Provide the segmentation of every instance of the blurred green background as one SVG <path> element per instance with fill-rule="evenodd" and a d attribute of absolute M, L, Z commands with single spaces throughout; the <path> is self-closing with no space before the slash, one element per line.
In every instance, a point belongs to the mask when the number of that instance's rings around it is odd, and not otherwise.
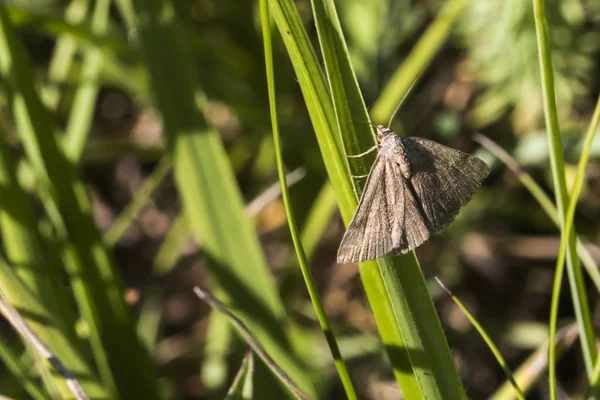
<path fill-rule="evenodd" d="M 159 81 L 148 66 L 153 56 L 144 53 L 137 23 L 147 16 L 127 0 L 100 1 L 4 0 L 7 17 L 26 54 L 11 72 L 4 73 L 0 87 L 2 154 L 2 257 L 28 290 L 3 277 L 1 286 L 31 291 L 47 308 L 49 293 L 62 292 L 52 318 L 69 343 L 77 343 L 91 375 L 97 375 L 107 393 L 94 398 L 137 398 L 208 399 L 223 398 L 239 369 L 247 346 L 225 319 L 197 299 L 192 290 L 193 285 L 218 290 L 260 290 L 264 278 L 276 314 L 295 324 L 288 337 L 289 364 L 298 363 L 320 399 L 346 398 L 299 272 L 278 187 L 258 0 L 180 0 L 172 2 L 189 64 L 183 65 L 165 55 L 162 65 L 191 72 L 205 93 L 195 99 L 207 124 L 217 130 L 226 152 L 213 156 L 233 170 L 241 196 L 269 267 L 269 275 L 252 275 L 228 289 L 216 286 L 206 263 L 228 262 L 227 256 L 211 261 L 204 250 L 216 236 L 200 238 L 192 226 L 199 214 L 182 214 L 183 204 L 194 204 L 180 196 L 187 177 L 173 178 L 172 167 L 179 162 L 169 150 L 177 146 L 163 127 L 164 97 L 157 102 L 154 93 L 171 89 L 168 72 Z M 507 381 L 503 370 L 464 314 L 432 279 L 437 275 L 481 322 L 513 371 L 521 367 L 540 380 L 527 383 L 528 399 L 545 399 L 548 391 L 544 360 L 539 371 L 525 362 L 546 344 L 554 267 L 560 243 L 560 231 L 513 172 L 493 154 L 471 139 L 477 131 L 504 148 L 553 200 L 532 1 L 501 2 L 472 0 L 461 5 L 448 33 L 442 37 L 391 126 L 401 135 L 424 137 L 479 156 L 492 167 L 492 173 L 471 202 L 445 232 L 431 239 L 416 251 L 468 398 L 514 398 L 497 391 Z M 334 259 L 344 229 L 294 69 L 277 30 L 272 29 L 278 115 L 291 198 L 309 263 L 360 399 L 402 399 L 364 292 L 357 265 L 338 265 Z M 401 0 L 341 0 L 335 2 L 351 61 L 367 108 L 373 111 L 373 124 L 386 124 L 390 113 L 378 109 L 380 94 L 449 1 Z M 572 188 L 578 159 L 600 87 L 600 0 L 567 0 L 546 2 L 567 183 Z M 14 399 L 49 398 L 48 377 L 32 366 L 34 358 L 8 324 L 2 324 L 0 394 Z M 594 140 L 574 224 L 593 262 L 600 260 L 600 138 Z M 19 118 L 19 95 L 11 79 L 31 66 L 31 80 L 57 130 L 46 131 L 47 139 L 57 132 L 57 160 L 38 132 L 38 153 L 21 131 L 25 125 Z M 586 369 L 575 334 L 566 331 L 558 367 L 559 391 L 566 397 L 581 398 L 587 389 Z M 310 0 L 294 1 L 312 44 L 319 45 Z M 565 277 L 559 312 L 559 327 L 570 326 L 575 317 Z M 593 324 L 599 325 L 598 288 L 584 275 Z M 272 384 L 257 365 L 254 398 L 262 399 L 260 385 Z M 131 350 L 128 363 L 110 355 Z M 170 92 L 175 110 L 181 105 L 178 92 Z M 227 236 L 239 228 L 233 222 L 220 233 Z M 89 209 L 79 200 L 83 187 L 89 199 Z M 103 367 L 99 349 L 108 349 L 108 360 Z M 98 265 L 97 274 L 85 275 L 92 262 Z M 213 203 L 228 208 L 228 199 L 216 198 Z M 83 221 L 92 216 L 99 234 Z M 217 193 L 212 187 L 199 185 L 202 193 Z M 39 278 L 52 281 L 52 288 L 43 288 Z M 106 333 L 115 332 L 114 343 L 106 343 Z M 120 342 L 120 329 L 133 333 Z M 278 399 L 280 388 L 265 396 Z M 94 302 L 106 293 L 106 302 Z M 141 365 L 137 375 L 127 375 Z M 369 121 L 355 120 L 357 127 Z M 114 326 L 107 322 L 115 314 Z"/>

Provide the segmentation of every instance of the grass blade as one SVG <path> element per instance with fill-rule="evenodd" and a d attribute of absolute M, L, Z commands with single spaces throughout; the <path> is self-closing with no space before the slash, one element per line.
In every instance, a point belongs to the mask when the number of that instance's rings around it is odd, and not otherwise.
<path fill-rule="evenodd" d="M 208 329 L 206 335 L 206 343 L 204 349 L 204 356 L 201 366 L 201 378 L 202 382 L 207 388 L 211 388 L 215 390 L 223 387 L 228 377 L 228 370 L 229 368 L 228 357 L 234 341 L 233 329 L 226 315 L 219 313 L 211 313 L 208 322 Z"/>
<path fill-rule="evenodd" d="M 541 346 L 530 356 L 526 359 L 516 371 L 514 375 L 515 381 L 525 394 L 535 386 L 546 373 L 548 366 L 548 344 L 547 342 Z M 572 345 L 578 337 L 578 328 L 574 322 L 560 330 L 557 336 L 555 345 L 556 349 L 557 357 L 562 356 Z M 490 400 L 512 400 L 516 398 L 517 394 L 515 391 L 512 383 L 507 381 L 490 397 Z"/>
<path fill-rule="evenodd" d="M 54 110 L 58 107 L 60 100 L 60 90 L 59 85 L 66 81 L 70 70 L 77 47 L 76 43 L 72 38 L 67 35 L 63 35 L 57 38 L 54 50 L 53 55 L 48 68 L 48 76 L 50 83 L 43 88 L 42 92 L 42 96 L 46 104 L 49 108 Z M 66 22 L 75 25 L 83 22 L 87 14 L 89 6 L 89 0 L 74 0 L 69 5 L 65 11 L 64 16 Z"/>
<path fill-rule="evenodd" d="M 62 330 L 51 323 L 52 318 L 46 311 L 38 299 L 34 297 L 3 259 L 0 259 L 0 287 L 8 302 L 18 310 L 23 312 L 27 318 L 27 322 L 29 326 L 43 342 L 47 344 L 52 352 L 56 354 L 73 374 L 79 378 L 85 392 L 92 398 L 108 398 L 108 394 L 97 379 L 87 363 L 71 344 L 69 339 L 63 334 Z M 70 391 L 64 384 L 59 387 L 64 397 L 69 399 Z"/>
<path fill-rule="evenodd" d="M 414 253 L 405 256 L 380 258 L 377 262 L 361 263 L 360 270 L 362 280 L 382 338 L 394 369 L 394 373 L 406 397 L 464 399 L 465 395 L 431 299 L 428 294 L 423 276 Z M 312 49 L 292 3 L 284 0 L 273 0 L 274 15 L 301 86 L 322 153 L 338 202 L 342 217 L 348 224 L 356 207 L 357 199 L 349 173 L 345 157 L 338 154 L 340 147 L 337 129 L 332 129 L 329 122 L 344 119 L 335 114 L 321 73 Z M 337 28 L 338 22 L 332 22 L 323 36 L 323 43 L 333 42 L 323 49 L 324 58 L 331 57 L 330 64 L 345 69 L 345 73 L 331 73 L 331 79 L 351 79 L 335 86 L 340 92 L 332 96 L 336 102 L 335 111 L 342 112 L 345 108 L 364 107 L 349 64 L 339 61 L 347 58 L 347 54 L 333 55 L 338 51 L 345 52 L 342 42 L 332 45 L 335 40 L 344 40 Z M 350 133 L 359 131 L 355 128 L 344 134 L 344 141 L 359 143 L 358 139 L 349 137 Z M 334 18 L 334 11 L 330 8 L 322 14 L 330 19 Z M 342 93 L 342 86 L 347 90 L 356 90 L 351 96 Z M 365 142 L 373 143 L 373 136 L 368 132 Z"/>
<path fill-rule="evenodd" d="M 11 105 L 18 134 L 35 174 L 42 192 L 47 190 L 52 196 L 51 200 L 60 212 L 70 242 L 66 244 L 65 259 L 71 275 L 77 301 L 89 328 L 91 343 L 104 383 L 112 389 L 114 396 L 122 395 L 127 398 L 134 396 L 143 396 L 149 399 L 156 398 L 155 380 L 149 357 L 136 335 L 132 317 L 122 295 L 123 289 L 111 259 L 102 243 L 101 238 L 90 211 L 91 207 L 83 185 L 78 178 L 78 173 L 58 144 L 55 124 L 36 92 L 30 66 L 28 62 L 22 45 L 17 39 L 3 4 L 0 3 L 0 73 L 10 94 Z M 132 378 L 147 383 L 143 386 L 133 388 L 131 383 Z"/>
<path fill-rule="evenodd" d="M 285 330 L 285 317 L 284 310 L 255 232 L 244 212 L 244 204 L 221 139 L 216 131 L 209 127 L 198 107 L 204 103 L 204 94 L 197 83 L 193 58 L 181 23 L 177 18 L 172 2 L 138 0 L 133 3 L 141 23 L 138 28 L 141 45 L 158 108 L 161 112 L 168 137 L 176 182 L 185 210 L 197 239 L 201 241 L 213 281 L 229 303 L 234 304 L 239 310 L 239 317 L 275 361 L 305 391 L 312 394 L 314 388 Z M 265 384 L 264 387 L 270 387 L 270 392 L 263 396 L 276 397 L 279 384 Z"/>
<path fill-rule="evenodd" d="M 376 102 L 372 107 L 371 114 L 374 121 L 386 121 L 392 113 L 396 106 L 409 89 L 412 84 L 418 76 L 426 67 L 429 64 L 448 36 L 451 28 L 469 2 L 469 0 L 448 0 L 444 5 L 437 15 L 435 20 L 421 37 L 406 59 L 394 74 Z"/>
<path fill-rule="evenodd" d="M 62 275 L 60 269 L 59 255 L 52 246 L 45 245 L 38 229 L 38 222 L 35 216 L 36 212 L 30 199 L 18 182 L 15 165 L 16 161 L 12 159 L 8 145 L 4 140 L 0 140 L 0 187 L 2 191 L 0 198 L 0 223 L 6 257 L 26 286 L 41 299 L 52 319 L 70 339 L 73 344 L 79 351 L 84 350 L 75 331 L 76 318 L 70 307 L 71 301 L 68 292 L 63 290 Z"/>
<path fill-rule="evenodd" d="M 369 117 L 354 71 L 350 62 L 350 58 L 333 0 L 312 0 L 313 12 L 324 62 L 335 113 L 338 129 L 344 139 L 345 150 L 349 154 L 358 154 L 362 149 L 371 147 L 375 144 Z M 362 173 L 368 171 L 368 157 L 352 158 L 354 169 Z"/>
<path fill-rule="evenodd" d="M 136 193 L 133 199 L 119 215 L 104 235 L 104 241 L 108 247 L 113 247 L 121 238 L 125 233 L 131 224 L 139 214 L 147 203 L 150 197 L 162 182 L 166 175 L 171 171 L 172 163 L 168 156 L 164 156 L 156 166 L 151 175 L 145 180 L 143 184 Z"/>
<path fill-rule="evenodd" d="M 2 298 L 0 301 L 0 313 L 10 322 L 14 329 L 18 331 L 24 341 L 33 349 L 36 354 L 49 362 L 64 380 L 66 385 L 77 400 L 85 400 L 89 399 L 84 390 L 71 371 L 68 370 L 56 355 L 52 353 L 46 345 L 37 336 L 27 324 L 17 311 L 9 302 L 5 301 L 7 297 L 2 294 Z"/>
<path fill-rule="evenodd" d="M 528 173 L 524 171 L 513 157 L 512 157 L 497 144 L 490 139 L 478 133 L 474 134 L 474 140 L 488 150 L 505 164 L 531 194 L 556 226 L 560 229 L 560 221 L 556 207 L 550 198 Z M 576 238 L 577 252 L 598 292 L 600 292 L 600 272 L 595 261 L 581 240 Z"/>
<path fill-rule="evenodd" d="M 243 359 L 242 363 L 224 400 L 253 400 L 253 385 L 252 380 L 254 372 L 254 360 L 252 351 L 248 351 Z"/>
<path fill-rule="evenodd" d="M 503 369 L 511 385 L 516 392 L 519 399 L 524 400 L 525 396 L 519 386 L 516 382 L 512 372 L 503 356 L 501 354 L 499 350 L 482 326 L 457 297 L 436 277 L 436 280 L 442 288 L 451 298 L 463 312 L 484 340 L 498 362 Z"/>
<path fill-rule="evenodd" d="M 265 363 L 297 398 L 309 400 L 309 398 L 285 372 L 271 357 L 256 338 L 251 333 L 241 320 L 228 310 L 226 305 L 221 302 L 208 293 L 202 290 L 198 287 L 195 287 L 194 290 L 197 296 L 219 312 L 226 315 L 244 339 L 252 349 Z"/>
<path fill-rule="evenodd" d="M 97 96 L 99 89 L 99 79 L 104 59 L 103 51 L 97 47 L 89 47 L 85 52 L 79 84 L 74 96 L 73 106 L 67 124 L 64 142 L 65 152 L 72 160 L 77 161 L 81 158 L 88 135 L 90 131 L 95 110 Z M 111 0 L 98 0 L 95 4 L 91 24 L 92 33 L 99 36 L 105 35 L 108 29 L 109 15 Z"/>
<path fill-rule="evenodd" d="M 567 207 L 568 197 L 564 172 L 564 160 L 558 120 L 551 53 L 547 24 L 544 11 L 545 0 L 533 0 L 533 7 L 543 96 L 544 110 L 548 140 L 550 148 L 550 157 L 557 208 L 562 230 L 567 224 Z M 582 353 L 588 378 L 591 378 L 596 357 L 596 348 L 590 313 L 579 262 L 576 254 L 575 231 L 568 235 L 567 260 L 567 269 L 574 310 L 580 330 Z M 551 383 L 551 398 L 557 395 Z M 556 282 L 557 286 L 561 282 Z M 555 368 L 551 364 L 550 368 Z"/>
<path fill-rule="evenodd" d="M 341 354 L 334 334 L 326 314 L 307 260 L 306 254 L 300 240 L 300 236 L 293 211 L 285 174 L 277 117 L 271 38 L 271 22 L 268 0 L 262 0 L 260 4 L 267 79 L 274 146 L 277 167 L 281 188 L 281 192 L 291 235 L 300 268 L 312 303 L 334 360 L 335 365 L 348 398 L 352 400 L 358 399 Z"/>
<path fill-rule="evenodd" d="M 316 56 L 293 1 L 289 0 L 270 0 L 272 15 L 277 25 L 295 70 L 316 135 L 330 180 L 335 191 L 339 209 L 345 218 L 353 213 L 357 203 L 353 195 L 353 185 L 349 177 L 347 164 L 344 158 L 340 136 L 337 127 L 335 114 L 324 77 Z"/>
<path fill-rule="evenodd" d="M 585 143 L 580 158 L 574 185 L 566 213 L 559 252 L 556 266 L 549 324 L 550 326 L 549 339 L 549 343 L 555 343 L 556 327 L 558 316 L 558 309 L 565 257 L 574 222 L 573 223 L 574 215 L 585 177 L 585 170 L 587 166 L 592 142 L 596 133 L 600 119 L 600 98 L 599 96 L 596 106 L 586 137 Z M 554 346 L 550 346 L 548 358 L 549 360 L 549 379 L 551 396 L 556 396 L 556 354 Z M 591 386 L 595 388 L 597 382 L 590 381 Z"/>
<path fill-rule="evenodd" d="M 8 372 L 13 383 L 21 385 L 22 387 L 33 400 L 49 400 L 52 398 L 45 393 L 39 384 L 36 377 L 31 373 L 31 369 L 21 361 L 13 348 L 8 344 L 4 340 L 0 340 L 0 358 Z M 5 384 L 2 384 L 4 394 L 10 391 Z"/>

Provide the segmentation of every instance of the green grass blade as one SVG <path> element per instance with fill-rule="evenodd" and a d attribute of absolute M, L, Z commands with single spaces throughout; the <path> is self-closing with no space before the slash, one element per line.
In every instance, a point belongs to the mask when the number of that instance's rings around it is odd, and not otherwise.
<path fill-rule="evenodd" d="M 78 87 L 75 93 L 73 104 L 67 125 L 64 141 L 65 152 L 70 159 L 78 162 L 83 152 L 88 135 L 90 131 L 95 110 L 97 96 L 99 89 L 99 79 L 102 68 L 104 57 L 102 49 L 97 47 L 90 47 L 85 51 Z M 92 17 L 91 26 L 92 33 L 100 37 L 106 33 L 108 29 L 109 15 L 111 0 L 98 0 L 96 2 Z"/>
<path fill-rule="evenodd" d="M 396 378 L 399 382 L 404 393 L 422 398 L 465 399 L 466 397 L 434 306 L 427 290 L 427 286 L 415 254 L 379 259 L 376 264 L 370 263 L 361 263 L 360 268 L 361 277 L 382 338 L 392 364 Z"/>
<path fill-rule="evenodd" d="M 332 99 L 338 128 L 344 139 L 346 154 L 357 154 L 375 144 L 369 117 L 354 71 L 350 62 L 350 58 L 333 0 L 312 0 L 313 12 L 331 95 Z M 352 159 L 354 170 L 364 174 L 368 169 L 367 161 L 372 160 L 373 156 Z"/>
<path fill-rule="evenodd" d="M 337 210 L 337 205 L 334 191 L 330 183 L 327 180 L 322 186 L 313 203 L 306 219 L 302 230 L 300 239 L 305 251 L 307 258 L 311 259 L 315 251 L 334 215 Z M 281 280 L 280 287 L 280 291 L 282 298 L 286 301 L 290 300 L 294 301 L 297 290 L 297 280 L 298 276 L 297 259 L 294 255 L 290 255 L 290 264 Z"/>
<path fill-rule="evenodd" d="M 191 234 L 190 222 L 183 213 L 176 217 L 167 235 L 163 241 L 153 261 L 151 274 L 154 279 L 165 275 L 172 271 L 175 266 L 180 256 L 183 247 Z M 152 349 L 156 343 L 158 336 L 164 299 L 164 291 L 160 284 L 149 288 L 144 294 L 137 325 L 137 332 L 141 339 L 148 349 Z"/>
<path fill-rule="evenodd" d="M 487 333 L 483 327 L 458 298 L 437 278 L 436 279 L 438 283 L 446 292 L 462 311 L 484 340 L 498 362 L 503 369 L 508 379 L 516 393 L 519 399 L 524 400 L 525 397 L 520 387 L 516 382 L 512 372 L 503 356 L 501 354 L 499 350 Z"/>
<path fill-rule="evenodd" d="M 307 400 L 308 397 L 286 372 L 275 362 L 257 339 L 252 334 L 242 321 L 228 309 L 226 305 L 198 287 L 195 287 L 194 290 L 199 299 L 205 302 L 215 310 L 225 315 L 252 349 L 281 381 L 294 396 L 300 399 Z"/>
<path fill-rule="evenodd" d="M 449 35 L 450 29 L 455 21 L 459 18 L 462 12 L 469 2 L 469 0 L 448 0 L 441 9 L 433 22 L 422 36 L 406 59 L 394 74 L 377 101 L 370 110 L 374 121 L 387 121 L 387 120 L 399 102 L 407 92 L 412 84 L 418 76 L 426 67 L 431 61 Z"/>
<path fill-rule="evenodd" d="M 63 334 L 61 330 L 52 324 L 52 318 L 46 311 L 38 299 L 34 297 L 12 270 L 4 261 L 0 258 L 0 287 L 3 293 L 11 304 L 24 315 L 29 326 L 38 336 L 61 360 L 64 365 L 76 376 L 86 392 L 92 398 L 104 399 L 109 397 L 106 392 L 80 354 L 76 352 L 69 339 Z M 72 398 L 69 389 L 63 384 L 58 387 L 65 398 Z"/>
<path fill-rule="evenodd" d="M 396 375 L 406 398 L 418 397 L 456 399 L 464 399 L 465 395 L 433 304 L 428 294 L 424 279 L 414 253 L 403 257 L 383 258 L 375 262 L 362 263 L 360 269 L 362 280 L 381 335 Z M 345 157 L 338 157 L 339 147 L 336 129 L 332 129 L 322 121 L 337 120 L 312 48 L 291 1 L 272 1 L 275 18 L 299 80 L 320 146 L 323 158 L 335 192 L 343 219 L 348 223 L 356 209 L 357 200 L 349 175 L 339 176 L 333 174 L 348 170 Z M 349 82 L 344 82 L 346 90 L 357 90 L 354 94 L 346 97 L 340 93 L 333 97 L 341 102 L 335 107 L 340 111 L 349 105 L 341 103 L 349 100 L 354 101 L 353 106 L 359 104 L 360 95 L 353 79 Z M 337 35 L 338 40 L 343 40 L 341 35 L 336 32 L 337 23 L 333 23 L 327 31 L 327 35 Z M 348 64 L 346 73 L 330 76 L 335 79 L 353 76 Z M 348 132 L 344 132 L 344 141 L 359 143 L 358 139 L 349 137 Z M 337 66 L 343 69 L 345 54 L 337 58 Z M 368 139 L 373 143 L 372 133 L 368 133 Z M 339 50 L 344 51 L 344 46 L 334 46 Z M 324 48 L 324 52 L 338 51 Z M 341 85 L 335 86 L 341 91 Z M 321 114 L 312 110 L 320 110 Z M 328 117 L 322 116 L 323 111 Z"/>
<path fill-rule="evenodd" d="M 568 197 L 564 172 L 563 152 L 558 121 L 558 115 L 556 104 L 552 61 L 547 22 L 545 18 L 544 9 L 545 4 L 544 0 L 533 0 L 534 15 L 543 97 L 545 121 L 550 149 L 550 159 L 557 207 L 562 229 L 567 225 L 567 205 Z M 573 231 L 568 237 L 567 260 L 567 270 L 575 314 L 579 326 L 583 358 L 588 378 L 591 378 L 596 357 L 596 348 L 589 307 L 579 263 L 576 253 L 575 232 Z"/>
<path fill-rule="evenodd" d="M 317 195 L 306 220 L 302 231 L 301 238 L 306 253 L 309 258 L 313 255 L 319 242 L 322 238 L 328 225 L 336 210 L 335 194 L 329 182 L 325 182 Z"/>
<path fill-rule="evenodd" d="M 514 374 L 515 381 L 525 394 L 536 387 L 537 383 L 545 376 L 548 366 L 548 343 L 546 342 L 524 361 Z M 561 356 L 568 350 L 569 350 L 578 337 L 578 329 L 574 322 L 560 330 L 557 336 L 555 345 L 556 349 L 557 357 Z M 512 400 L 517 398 L 517 394 L 511 382 L 507 381 L 490 397 L 490 400 Z"/>
<path fill-rule="evenodd" d="M 0 342 L 0 358 L 8 371 L 14 382 L 18 382 L 32 399 L 37 400 L 49 400 L 52 398 L 45 393 L 31 372 L 31 369 L 26 367 L 19 359 L 19 357 L 11 347 L 2 339 Z M 3 394 L 6 394 L 6 388 L 0 383 L 3 388 Z"/>
<path fill-rule="evenodd" d="M 550 326 L 549 339 L 549 343 L 555 343 L 556 327 L 558 316 L 558 309 L 565 257 L 574 222 L 573 221 L 576 207 L 585 177 L 585 172 L 588 162 L 590 149 L 600 121 L 600 98 L 599 96 L 596 106 L 586 137 L 580 158 L 573 188 L 566 213 L 559 252 L 556 266 L 549 324 Z M 549 380 L 551 397 L 556 395 L 556 354 L 554 346 L 550 346 L 548 355 L 549 363 Z M 595 388 L 597 382 L 590 381 L 590 385 Z"/>
<path fill-rule="evenodd" d="M 475 134 L 473 139 L 488 150 L 505 164 L 530 193 L 557 227 L 560 228 L 560 221 L 556 207 L 543 188 L 539 186 L 531 176 L 523 170 L 514 158 L 512 157 L 498 145 L 487 137 L 480 134 Z M 600 293 L 600 272 L 594 259 L 581 240 L 576 238 L 577 254 L 582 261 L 587 272 L 599 293 Z"/>
<path fill-rule="evenodd" d="M 223 387 L 228 376 L 228 357 L 233 344 L 233 329 L 226 316 L 220 313 L 210 313 L 203 358 L 201 368 L 201 378 L 202 382 L 206 387 L 215 390 Z"/>
<path fill-rule="evenodd" d="M 71 341 L 73 346 L 81 352 L 82 346 L 75 332 L 76 317 L 71 310 L 71 300 L 68 293 L 63 288 L 62 275 L 59 266 L 59 254 L 50 246 L 45 246 L 38 230 L 38 222 L 35 217 L 36 213 L 32 203 L 27 195 L 18 182 L 14 166 L 15 162 L 12 158 L 7 144 L 4 140 L 0 140 L 0 220 L 4 249 L 7 258 L 25 285 L 40 298 L 54 321 Z"/>
<path fill-rule="evenodd" d="M 224 400 L 253 400 L 253 383 L 252 381 L 254 373 L 254 360 L 252 351 L 248 351 L 245 356 L 232 384 Z"/>
<path fill-rule="evenodd" d="M 59 85 L 66 81 L 70 70 L 77 47 L 76 42 L 68 35 L 62 35 L 57 39 L 52 57 L 48 69 L 48 76 L 50 83 L 43 88 L 42 95 L 46 105 L 51 109 L 56 109 L 60 100 L 60 90 Z M 83 22 L 88 12 L 89 4 L 89 0 L 73 0 L 66 9 L 64 16 L 66 22 L 73 25 L 79 24 Z"/>
<path fill-rule="evenodd" d="M 196 80 L 193 58 L 181 24 L 175 15 L 172 2 L 166 1 L 153 1 L 137 0 L 134 4 L 140 22 L 139 35 L 157 105 L 162 114 L 169 141 L 176 182 L 188 217 L 207 258 L 212 277 L 228 303 L 235 305 L 239 317 L 280 367 L 285 371 L 307 392 L 313 393 L 314 389 L 284 329 L 285 314 L 272 277 L 269 271 L 257 237 L 245 213 L 242 198 L 221 140 L 217 132 L 208 126 L 197 105 L 197 100 L 203 101 L 202 91 Z M 272 397 L 277 395 L 276 391 L 279 386 L 273 382 L 263 385 L 271 388 L 270 395 L 261 391 L 261 395 Z"/>
<path fill-rule="evenodd" d="M 192 227 L 190 222 L 186 215 L 182 213 L 175 219 L 167 236 L 163 241 L 153 261 L 152 274 L 155 277 L 164 275 L 171 271 L 175 265 L 183 247 L 186 241 L 192 233 Z"/>
<path fill-rule="evenodd" d="M 600 379 L 600 360 L 598 357 L 594 366 L 592 377 L 590 380 L 590 386 L 592 386 L 593 388 L 592 384 L 595 386 Z"/>
<path fill-rule="evenodd" d="M 42 190 L 48 188 L 54 202 L 62 217 L 70 242 L 65 245 L 66 251 L 65 260 L 70 267 L 69 273 L 77 276 L 72 283 L 80 288 L 75 293 L 81 311 L 88 324 L 92 346 L 103 377 L 107 385 L 115 381 L 120 395 L 126 398 L 141 396 L 151 399 L 156 398 L 157 391 L 149 357 L 136 335 L 132 317 L 122 295 L 123 289 L 110 257 L 103 246 L 100 235 L 90 212 L 91 208 L 83 184 L 79 181 L 77 171 L 64 154 L 57 141 L 55 124 L 36 93 L 30 67 L 21 44 L 17 39 L 4 7 L 0 4 L 0 73 L 11 96 L 11 105 L 18 134 Z M 132 378 L 146 384 L 134 388 L 130 385 Z"/>
<path fill-rule="evenodd" d="M 135 194 L 133 199 L 119 215 L 104 235 L 104 241 L 108 247 L 113 247 L 122 237 L 135 219 L 143 209 L 154 192 L 162 182 L 166 175 L 171 171 L 172 163 L 169 156 L 164 156 L 156 166 L 152 173 L 144 182 L 144 183 Z"/>
<path fill-rule="evenodd" d="M 356 207 L 356 201 L 353 195 L 353 184 L 349 178 L 347 164 L 344 158 L 340 136 L 337 127 L 335 114 L 324 77 L 316 56 L 293 1 L 289 0 L 271 0 L 272 14 L 277 25 L 295 70 L 319 144 L 328 174 L 335 191 L 339 209 L 344 217 L 352 215 Z"/>
<path fill-rule="evenodd" d="M 135 27 L 135 21 L 136 19 L 134 10 L 133 5 L 131 0 L 115 0 L 116 5 L 125 23 L 127 30 L 129 31 Z"/>
<path fill-rule="evenodd" d="M 334 360 L 335 365 L 341 380 L 348 399 L 353 400 L 357 397 L 347 369 L 341 354 L 333 331 L 326 314 L 310 269 L 304 249 L 302 245 L 289 194 L 283 159 L 277 117 L 272 47 L 271 40 L 271 22 L 268 0 L 261 0 L 260 5 L 266 68 L 267 82 L 269 97 L 271 120 L 276 161 L 282 195 L 289 227 L 298 262 L 312 303 Z"/>
<path fill-rule="evenodd" d="M 135 54 L 129 46 L 127 42 L 121 38 L 110 35 L 99 37 L 92 33 L 88 25 L 84 23 L 76 24 L 71 24 L 63 18 L 50 15 L 41 15 L 24 8 L 12 7 L 7 6 L 6 9 L 11 20 L 15 26 L 33 30 L 45 36 L 52 37 L 59 37 L 66 35 L 76 41 L 78 45 L 84 48 L 96 47 L 106 50 L 104 54 L 108 57 L 117 54 L 127 56 L 134 56 Z"/>

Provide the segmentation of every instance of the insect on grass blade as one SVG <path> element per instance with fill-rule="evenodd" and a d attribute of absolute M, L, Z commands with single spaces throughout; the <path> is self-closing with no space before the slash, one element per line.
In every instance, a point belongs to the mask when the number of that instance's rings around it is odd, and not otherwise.
<path fill-rule="evenodd" d="M 343 238 L 338 251 L 337 262 L 344 263 L 370 260 L 387 255 L 407 253 L 424 243 L 431 235 L 440 232 L 449 225 L 458 213 L 461 207 L 467 203 L 489 173 L 489 167 L 479 158 L 450 148 L 426 139 L 413 137 L 401 137 L 388 128 L 378 124 L 377 129 L 378 154 L 368 176 L 363 193 L 354 216 Z"/>

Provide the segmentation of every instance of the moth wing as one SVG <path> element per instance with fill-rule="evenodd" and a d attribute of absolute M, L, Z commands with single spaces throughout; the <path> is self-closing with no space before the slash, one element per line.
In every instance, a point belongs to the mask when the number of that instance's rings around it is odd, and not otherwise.
<path fill-rule="evenodd" d="M 423 138 L 403 138 L 411 169 L 411 183 L 418 198 L 416 200 L 420 202 L 423 216 L 430 230 L 434 233 L 441 231 L 455 218 L 461 207 L 467 203 L 489 173 L 489 168 L 483 161 L 476 157 Z"/>
<path fill-rule="evenodd" d="M 355 262 L 369 260 L 393 253 L 400 247 L 404 233 L 404 199 L 405 183 L 398 170 L 398 166 L 386 157 L 379 154 L 376 159 L 367 178 L 364 190 L 352 220 L 349 225 L 339 247 L 337 258 L 339 263 Z"/>
<path fill-rule="evenodd" d="M 415 198 L 411 190 L 406 185 L 406 181 L 403 181 L 405 189 L 404 190 L 404 233 L 401 238 L 400 244 L 394 249 L 393 254 L 406 253 L 415 249 L 429 239 L 430 235 L 430 230 L 420 210 L 418 199 Z"/>

